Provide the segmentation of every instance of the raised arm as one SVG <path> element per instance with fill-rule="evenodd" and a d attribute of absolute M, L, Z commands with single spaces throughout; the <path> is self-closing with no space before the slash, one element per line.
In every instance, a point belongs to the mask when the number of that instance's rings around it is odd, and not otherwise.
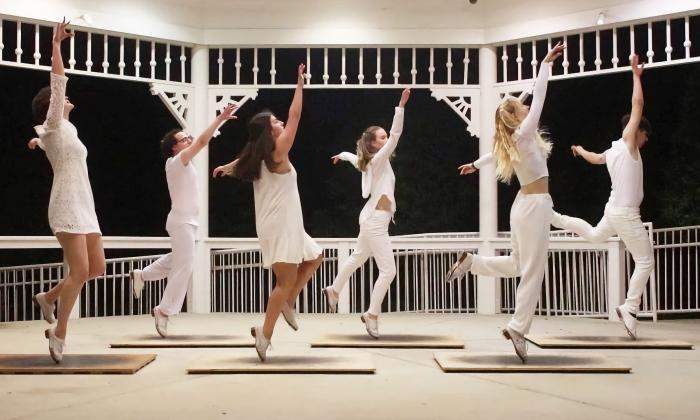
<path fill-rule="evenodd" d="M 214 120 L 204 132 L 202 132 L 192 144 L 180 152 L 182 162 L 185 166 L 203 149 L 207 146 L 217 129 L 223 124 L 229 120 L 238 118 L 234 114 L 237 109 L 237 105 L 233 104 L 229 104 L 224 109 Z"/>
<path fill-rule="evenodd" d="M 289 109 L 287 121 L 284 129 L 277 140 L 273 154 L 274 160 L 278 162 L 283 160 L 288 154 L 294 142 L 301 115 L 303 99 L 304 75 L 305 67 L 304 63 L 298 66 L 298 74 L 297 83 L 293 99 Z"/>
<path fill-rule="evenodd" d="M 374 156 L 371 161 L 375 164 L 383 160 L 388 160 L 389 158 L 396 148 L 403 129 L 404 115 L 404 108 L 410 97 L 411 92 L 409 88 L 403 90 L 398 106 L 395 109 L 395 113 L 387 142 L 382 147 Z"/>
<path fill-rule="evenodd" d="M 528 133 L 533 133 L 537 130 L 546 95 L 551 63 L 559 57 L 566 46 L 559 42 L 550 50 L 540 66 L 539 72 L 533 90 L 533 99 L 528 114 L 522 122 L 520 126 L 520 133 L 526 137 Z"/>
<path fill-rule="evenodd" d="M 633 75 L 633 90 L 631 102 L 632 107 L 630 114 L 630 118 L 626 126 L 623 131 L 623 138 L 629 150 L 634 153 L 637 149 L 636 136 L 642 116 L 644 104 L 644 99 L 641 78 L 643 71 L 644 63 L 639 64 L 639 56 L 633 55 L 631 62 L 631 68 Z"/>
<path fill-rule="evenodd" d="M 597 165 L 601 165 L 606 163 L 606 156 L 603 152 L 602 154 L 592 152 L 585 150 L 582 146 L 578 145 L 574 145 L 570 147 L 574 156 L 580 156 L 589 163 Z"/>
<path fill-rule="evenodd" d="M 358 159 L 356 155 L 352 153 L 348 152 L 342 152 L 338 154 L 331 157 L 332 162 L 335 166 L 340 160 L 345 161 L 351 163 L 354 167 L 359 169 L 358 164 Z"/>
<path fill-rule="evenodd" d="M 69 32 L 65 29 L 69 23 L 64 18 L 62 22 L 57 23 L 52 42 L 52 60 L 50 82 L 51 93 L 50 102 L 46 118 L 47 128 L 52 129 L 57 128 L 60 124 L 63 118 L 65 102 L 65 96 L 67 80 L 65 73 L 61 51 L 61 45 L 62 41 L 73 36 L 73 32 Z"/>

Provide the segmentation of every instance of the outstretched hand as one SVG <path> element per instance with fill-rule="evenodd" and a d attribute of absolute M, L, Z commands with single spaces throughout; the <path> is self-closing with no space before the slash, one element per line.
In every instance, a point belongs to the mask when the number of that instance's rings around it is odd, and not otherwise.
<path fill-rule="evenodd" d="M 334 165 L 338 163 L 341 160 L 340 155 L 341 154 L 339 154 L 331 157 L 332 162 Z"/>
<path fill-rule="evenodd" d="M 642 75 L 645 63 L 644 62 L 640 62 L 639 56 L 635 54 L 635 55 L 632 56 L 630 65 L 632 71 L 635 76 L 640 77 Z"/>
<path fill-rule="evenodd" d="M 578 151 L 578 147 L 581 147 L 577 145 L 572 145 L 571 148 L 572 153 L 574 157 L 578 157 L 580 155 Z"/>
<path fill-rule="evenodd" d="M 239 118 L 233 114 L 238 110 L 238 106 L 235 104 L 228 104 L 217 117 L 221 122 L 225 122 L 232 119 L 236 119 Z"/>
<path fill-rule="evenodd" d="M 40 139 L 38 138 L 32 138 L 28 143 L 27 145 L 30 150 L 35 150 L 38 145 L 39 147 Z"/>
<path fill-rule="evenodd" d="M 61 44 L 62 41 L 75 35 L 72 31 L 67 31 L 67 27 L 70 23 L 70 21 L 66 22 L 65 16 L 62 21 L 57 23 L 55 29 L 53 40 L 54 44 Z"/>
<path fill-rule="evenodd" d="M 476 168 L 474 167 L 473 163 L 468 163 L 470 164 L 465 164 L 458 167 L 459 173 L 461 175 L 467 175 L 476 172 Z"/>
<path fill-rule="evenodd" d="M 221 165 L 223 166 L 219 166 L 214 169 L 212 174 L 213 178 L 218 178 L 216 177 L 222 176 L 226 174 L 226 165 Z"/>
<path fill-rule="evenodd" d="M 410 97 L 411 92 L 410 88 L 405 88 L 402 92 L 400 101 L 399 106 L 400 107 L 404 107 L 405 105 L 408 101 Z"/>
<path fill-rule="evenodd" d="M 305 76 L 305 71 L 306 67 L 305 64 L 301 63 L 298 67 L 298 82 L 302 82 L 303 83 Z"/>
<path fill-rule="evenodd" d="M 550 63 L 554 61 L 561 56 L 563 52 L 566 47 L 567 46 L 560 41 L 550 50 L 544 60 L 545 63 Z"/>

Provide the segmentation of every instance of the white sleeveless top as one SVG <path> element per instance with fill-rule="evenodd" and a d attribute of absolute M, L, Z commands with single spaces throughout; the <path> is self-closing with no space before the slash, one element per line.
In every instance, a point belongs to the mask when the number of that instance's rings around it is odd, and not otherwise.
<path fill-rule="evenodd" d="M 608 203 L 610 206 L 617 207 L 639 208 L 644 196 L 643 189 L 643 165 L 641 154 L 637 150 L 637 159 L 634 159 L 630 153 L 628 148 L 623 139 L 620 139 L 613 142 L 611 147 L 604 152 L 606 157 L 606 165 L 608 169 L 611 180 L 611 191 Z"/>
<path fill-rule="evenodd" d="M 53 170 L 53 180 L 48 209 L 49 224 L 54 234 L 58 232 L 62 232 L 78 234 L 101 233 L 95 210 L 94 201 L 86 164 L 87 150 L 78 137 L 76 127 L 63 117 L 65 101 L 65 95 L 68 78 L 51 73 L 50 80 L 51 98 L 46 120 L 43 125 L 39 125 L 34 127 L 40 139 L 39 146 L 44 150 Z"/>
<path fill-rule="evenodd" d="M 305 231 L 299 193 L 297 185 L 297 173 L 290 161 L 291 170 L 283 175 L 269 171 L 264 161 L 261 163 L 260 178 L 253 182 L 256 220 L 256 230 L 260 244 L 264 267 L 269 268 L 272 264 L 280 262 L 298 264 L 302 262 L 315 259 L 322 253 L 322 249 Z"/>
<path fill-rule="evenodd" d="M 191 161 L 185 166 L 181 160 L 182 153 L 178 153 L 176 156 L 168 158 L 165 165 L 166 175 L 171 203 L 171 210 L 168 216 L 166 227 L 171 225 L 188 224 L 198 227 L 198 222 L 197 218 L 199 213 L 198 200 L 197 172 L 193 162 Z"/>

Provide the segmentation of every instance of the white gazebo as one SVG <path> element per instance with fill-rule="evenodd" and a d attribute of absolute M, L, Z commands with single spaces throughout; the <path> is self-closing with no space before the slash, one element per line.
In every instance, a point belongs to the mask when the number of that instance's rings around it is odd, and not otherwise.
<path fill-rule="evenodd" d="M 500 95 L 530 90 L 534 71 L 547 46 L 562 39 L 572 46 L 551 70 L 555 80 L 628 71 L 629 55 L 634 52 L 645 55 L 649 67 L 681 65 L 700 61 L 700 51 L 693 47 L 692 21 L 700 14 L 700 0 L 597 0 L 583 1 L 441 0 L 271 1 L 157 0 L 0 0 L 0 66 L 48 70 L 49 59 L 39 52 L 53 22 L 66 15 L 80 35 L 71 39 L 67 73 L 141 82 L 157 96 L 183 127 L 198 132 L 230 100 L 242 105 L 255 99 L 260 89 L 289 89 L 293 84 L 277 71 L 277 57 L 287 50 L 305 51 L 307 89 L 395 89 L 402 86 L 431 90 L 433 97 L 463 120 L 467 131 L 478 138 L 481 154 L 491 149 L 493 132 L 492 117 Z M 497 190 L 493 167 L 485 166 L 479 179 L 479 232 L 416 235 L 394 238 L 399 273 L 388 302 L 392 311 L 471 312 L 490 314 L 511 311 L 515 279 L 470 278 L 470 284 L 445 288 L 440 278 L 461 249 L 470 248 L 488 256 L 509 250 L 508 234 L 497 232 Z M 594 246 L 564 232 L 552 237 L 550 265 L 555 266 L 546 279 L 540 314 L 606 316 L 623 297 L 630 258 L 617 238 Z M 200 170 L 200 225 L 196 268 L 188 299 L 188 311 L 197 313 L 261 311 L 262 301 L 234 296 L 226 281 L 259 290 L 271 280 L 260 267 L 255 238 L 208 238 L 208 173 Z M 16 290 L 59 280 L 62 270 L 60 264 L 0 269 L 0 289 L 5 289 L 4 299 L 14 299 L 14 305 L 6 305 L 0 321 L 23 319 L 27 297 Z M 96 280 L 113 289 L 112 314 L 134 314 L 146 312 L 123 293 L 129 267 L 150 261 L 148 257 L 110 260 L 106 277 Z M 697 262 L 697 226 L 653 231 L 650 226 L 650 238 L 657 249 L 657 257 L 678 248 L 693 250 Z M 322 238 L 328 261 L 309 287 L 315 291 L 332 279 L 338 262 L 349 256 L 354 238 Z M 655 316 L 657 312 L 700 311 L 698 304 L 687 306 L 658 299 L 654 290 L 676 282 L 675 274 L 657 273 L 645 298 L 644 311 Z M 158 249 L 170 247 L 167 238 L 105 237 L 105 248 Z M 0 248 L 57 248 L 53 237 L 0 237 Z M 365 299 L 365 281 L 358 281 L 344 294 L 341 311 L 352 311 L 353 301 Z M 75 316 L 97 316 L 85 304 L 87 299 L 108 299 L 96 289 L 85 292 Z M 323 311 L 319 294 L 306 293 L 300 306 L 304 312 Z M 197 166 L 208 168 L 208 156 L 205 152 L 197 157 Z M 412 288 L 421 294 L 399 296 L 399 288 Z M 329 65 L 343 69 L 339 75 L 329 75 Z M 85 48 L 88 56 L 78 58 L 74 51 Z M 583 55 L 595 47 L 593 61 Z M 579 280 L 596 287 L 577 288 Z M 430 66 L 417 66 L 423 57 Z M 410 72 L 400 72 L 410 62 Z"/>

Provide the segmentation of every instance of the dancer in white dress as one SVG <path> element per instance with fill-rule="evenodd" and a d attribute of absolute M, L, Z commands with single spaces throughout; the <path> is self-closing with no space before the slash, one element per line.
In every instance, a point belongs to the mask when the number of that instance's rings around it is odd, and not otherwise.
<path fill-rule="evenodd" d="M 357 142 L 357 155 L 347 152 L 343 152 L 331 158 L 334 164 L 341 160 L 348 161 L 362 173 L 362 198 L 369 198 L 359 216 L 360 231 L 355 251 L 341 266 L 332 285 L 323 289 L 330 312 L 336 312 L 339 295 L 354 271 L 373 255 L 380 271 L 373 289 L 368 311 L 362 314 L 361 319 L 369 336 L 379 339 L 378 318 L 381 311 L 381 306 L 390 285 L 397 273 L 388 228 L 396 209 L 394 194 L 395 178 L 390 159 L 397 145 L 403 129 L 404 108 L 410 96 L 410 89 L 405 89 L 402 93 L 400 101 L 396 108 L 389 137 L 383 128 L 376 126 L 368 127 Z"/>
<path fill-rule="evenodd" d="M 237 105 L 228 105 L 196 140 L 182 129 L 174 129 L 167 133 L 161 141 L 161 152 L 166 159 L 165 170 L 172 207 L 167 219 L 166 228 L 171 239 L 172 251 L 141 270 L 135 270 L 130 273 L 133 294 L 136 299 L 140 298 L 145 281 L 156 281 L 167 277 L 168 281 L 159 305 L 152 310 L 157 332 L 163 337 L 167 336 L 168 317 L 180 313 L 187 291 L 189 282 L 192 275 L 195 256 L 195 242 L 198 224 L 199 208 L 198 204 L 197 171 L 192 161 L 198 153 L 205 149 L 217 129 L 228 120 L 238 118 L 232 114 L 237 110 Z"/>
<path fill-rule="evenodd" d="M 264 362 L 276 322 L 281 312 L 289 325 L 294 329 L 298 328 L 294 311 L 294 302 L 322 261 L 322 248 L 305 232 L 295 170 L 289 159 L 288 154 L 294 142 L 301 115 L 305 67 L 302 63 L 298 68 L 297 85 L 286 125 L 269 112 L 258 113 L 248 122 L 249 140 L 238 158 L 226 165 L 217 167 L 213 173 L 214 177 L 224 174 L 234 176 L 246 181 L 253 182 L 255 203 L 256 226 L 264 267 L 271 268 L 276 277 L 276 283 L 267 303 L 265 320 L 262 327 L 251 327 L 251 333 L 255 338 L 256 350 L 260 359 Z"/>
<path fill-rule="evenodd" d="M 48 292 L 35 295 L 33 299 L 48 323 L 58 322 L 56 326 L 45 331 L 45 335 L 49 342 L 49 352 L 56 364 L 62 360 L 69 316 L 85 282 L 102 274 L 105 269 L 105 259 L 101 233 L 95 210 L 86 162 L 87 150 L 78 137 L 76 128 L 69 120 L 69 116 L 74 107 L 65 94 L 68 79 L 65 75 L 61 52 L 61 42 L 73 36 L 66 28 L 68 24 L 65 19 L 56 25 L 53 41 L 52 64 L 49 87 L 43 88 L 34 98 L 32 104 L 34 118 L 42 124 L 35 127 L 39 138 L 30 140 L 30 148 L 38 146 L 44 150 L 53 170 L 53 181 L 48 211 L 49 225 L 60 244 L 69 267 L 69 274 Z M 54 318 L 55 303 L 60 298 L 57 316 Z"/>
<path fill-rule="evenodd" d="M 445 278 L 450 281 L 460 278 L 467 270 L 478 275 L 501 277 L 520 277 L 516 295 L 515 311 L 508 325 L 501 333 L 512 342 L 517 356 L 525 363 L 527 359 L 525 336 L 529 331 L 539 297 L 547 262 L 550 224 L 553 216 L 552 201 L 548 191 L 548 176 L 547 159 L 551 150 L 551 143 L 543 139 L 538 126 L 545 99 L 551 63 L 561 55 L 565 46 L 559 43 L 547 54 L 541 65 L 533 91 L 532 107 L 527 107 L 517 98 L 506 96 L 496 111 L 496 131 L 493 151 L 472 164 L 468 171 L 464 164 L 459 170 L 466 172 L 495 159 L 497 165 L 496 172 L 500 180 L 509 182 L 515 174 L 521 186 L 520 190 L 512 206 L 510 215 L 512 254 L 508 256 L 486 257 L 464 253 L 452 267 Z"/>

